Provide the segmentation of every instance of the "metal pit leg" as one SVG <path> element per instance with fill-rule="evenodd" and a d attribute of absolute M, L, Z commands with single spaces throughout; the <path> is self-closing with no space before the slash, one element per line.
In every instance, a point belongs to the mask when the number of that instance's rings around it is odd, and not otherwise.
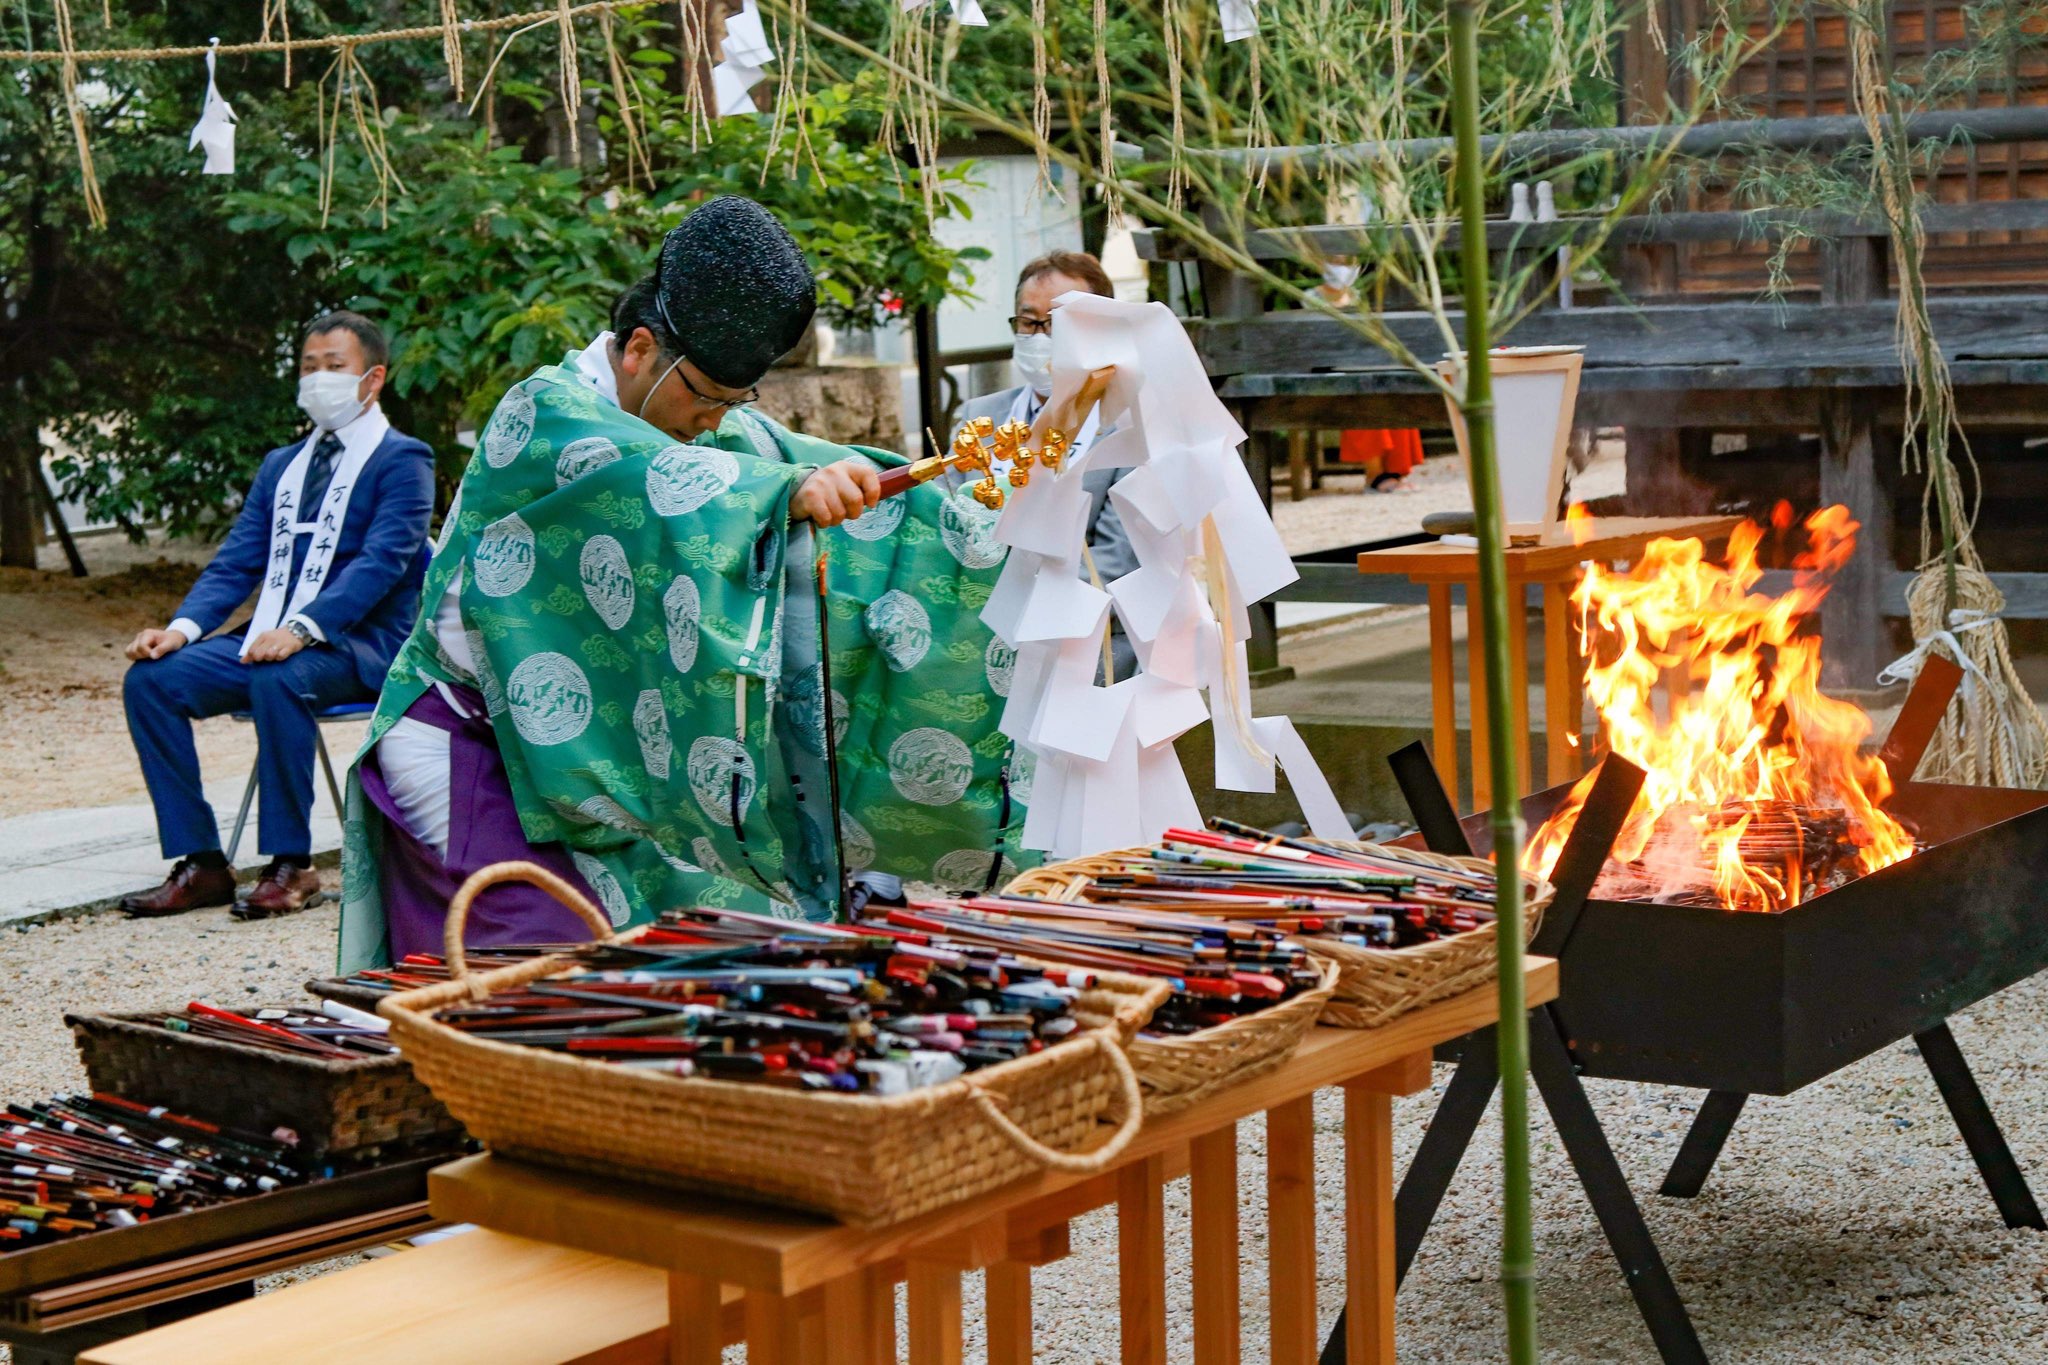
<path fill-rule="evenodd" d="M 1707 1357 L 1571 1063 L 1555 1017 L 1546 1006 L 1532 1012 L 1530 1020 L 1531 1073 L 1665 1365 L 1706 1365 Z M 1500 1078 L 1493 1028 L 1469 1035 L 1463 1057 L 1396 1196 L 1396 1275 L 1404 1278 Z M 1345 1318 L 1341 1312 L 1320 1356 L 1320 1365 L 1346 1365 Z"/>
<path fill-rule="evenodd" d="M 1575 1070 L 1553 1013 L 1546 1007 L 1532 1015 L 1530 1031 L 1530 1068 L 1549 1112 L 1665 1365 L 1705 1365 L 1706 1355 Z"/>
<path fill-rule="evenodd" d="M 2042 1230 L 2048 1226 L 1948 1026 L 1944 1022 L 1913 1037 L 1946 1103 L 2007 1226 Z"/>
<path fill-rule="evenodd" d="M 1675 1198 L 1692 1198 L 1700 1192 L 1749 1096 L 1746 1092 L 1710 1091 L 1702 1102 L 1660 1189 L 1662 1195 Z"/>

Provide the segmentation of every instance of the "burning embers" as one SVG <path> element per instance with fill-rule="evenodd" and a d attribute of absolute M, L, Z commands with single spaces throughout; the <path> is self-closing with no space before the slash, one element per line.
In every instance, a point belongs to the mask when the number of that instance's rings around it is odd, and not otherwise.
<path fill-rule="evenodd" d="M 1882 760 L 1859 751 L 1872 726 L 1862 709 L 1819 692 L 1820 640 L 1802 627 L 1829 590 L 1826 580 L 1850 558 L 1858 526 L 1839 505 L 1817 512 L 1804 523 L 1809 547 L 1795 559 L 1795 586 L 1779 598 L 1751 592 L 1762 576 L 1756 555 L 1766 529 L 1747 522 L 1731 534 L 1725 565 L 1707 563 L 1700 540 L 1657 540 L 1625 575 L 1590 565 L 1574 597 L 1592 654 L 1585 679 L 1606 748 L 1646 771 L 1645 784 L 1594 894 L 1605 899 L 1689 903 L 1749 911 L 1780 911 L 1912 854 L 1914 839 L 1881 808 L 1893 787 Z M 1524 861 L 1532 870 L 1548 874 L 1594 781 L 1590 772 L 1535 834 Z M 1772 520 L 1778 533 L 1791 529 L 1791 510 L 1781 503 Z"/>

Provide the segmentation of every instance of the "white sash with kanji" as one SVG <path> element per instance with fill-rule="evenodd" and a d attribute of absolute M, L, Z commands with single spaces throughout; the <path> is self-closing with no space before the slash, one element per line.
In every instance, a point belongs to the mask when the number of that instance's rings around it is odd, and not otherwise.
<path fill-rule="evenodd" d="M 299 448 L 277 483 L 273 498 L 270 547 L 261 592 L 240 653 L 245 658 L 258 635 L 278 627 L 287 617 L 302 611 L 315 599 L 326 580 L 346 517 L 349 501 L 363 468 L 382 441 L 363 443 L 356 450 L 344 446 L 317 514 L 307 521 L 297 505 L 314 449 L 323 433 L 317 428 Z M 294 583 L 291 573 L 295 538 L 301 534 L 313 537 Z"/>

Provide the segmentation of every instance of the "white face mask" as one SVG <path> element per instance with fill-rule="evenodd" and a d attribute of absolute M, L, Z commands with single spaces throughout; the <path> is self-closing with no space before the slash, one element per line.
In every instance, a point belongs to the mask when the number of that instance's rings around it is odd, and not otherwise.
<path fill-rule="evenodd" d="M 357 397 L 363 375 L 332 371 L 317 371 L 300 377 L 297 404 L 320 430 L 336 432 L 360 415 L 369 406 Z"/>
<path fill-rule="evenodd" d="M 1014 337 L 1013 368 L 1019 379 L 1038 395 L 1048 396 L 1052 388 L 1052 339 L 1049 333 L 1028 335 L 1019 334 Z"/>
<path fill-rule="evenodd" d="M 1322 267 L 1323 282 L 1329 287 L 1336 290 L 1347 290 L 1354 284 L 1360 272 L 1360 267 L 1355 264 L 1328 263 Z"/>

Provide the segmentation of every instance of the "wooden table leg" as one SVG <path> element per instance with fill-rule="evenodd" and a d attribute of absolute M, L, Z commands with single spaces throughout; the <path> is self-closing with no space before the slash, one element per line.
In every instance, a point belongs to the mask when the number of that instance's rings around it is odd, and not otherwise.
<path fill-rule="evenodd" d="M 1290 501 L 1298 502 L 1310 496 L 1313 479 L 1310 446 L 1313 433 L 1302 431 L 1294 431 L 1287 434 L 1290 483 Z"/>
<path fill-rule="evenodd" d="M 858 1271 L 828 1282 L 823 1288 L 822 1326 L 824 1349 L 823 1359 L 830 1365 L 873 1365 L 871 1315 L 875 1309 L 870 1274 Z"/>
<path fill-rule="evenodd" d="M 1580 715 L 1568 584 L 1550 581 L 1543 585 L 1544 670 L 1546 729 L 1546 784 L 1555 785 L 1576 779 L 1580 774 L 1578 740 Z"/>
<path fill-rule="evenodd" d="M 1527 638 L 1526 584 L 1510 580 L 1508 598 L 1509 682 L 1517 777 L 1520 787 L 1519 795 L 1536 789 L 1531 764 Z"/>
<path fill-rule="evenodd" d="M 1269 1287 L 1272 1365 L 1312 1365 L 1317 1355 L 1315 1189 L 1312 1097 L 1306 1095 L 1266 1111 Z"/>
<path fill-rule="evenodd" d="M 1476 582 L 1465 584 L 1465 598 L 1467 633 L 1467 677 L 1470 718 L 1473 807 L 1475 811 L 1489 809 L 1493 801 L 1490 770 L 1490 734 L 1486 720 L 1488 700 L 1485 664 L 1485 636 L 1481 593 Z"/>
<path fill-rule="evenodd" d="M 1030 1265 L 1005 1260 L 988 1267 L 986 1273 L 987 1365 L 1031 1365 L 1033 1355 L 1032 1274 Z"/>
<path fill-rule="evenodd" d="M 908 1272 L 909 1365 L 963 1365 L 962 1330 L 961 1272 L 952 1265 L 912 1260 Z"/>
<path fill-rule="evenodd" d="M 1392 1104 L 1391 1096 L 1355 1085 L 1344 1088 L 1345 1109 L 1347 1365 L 1392 1365 L 1395 1360 L 1394 1302 L 1396 1285 L 1393 1198 Z"/>
<path fill-rule="evenodd" d="M 1239 1365 L 1241 1350 L 1237 1129 L 1234 1123 L 1190 1140 L 1190 1181 L 1194 1365 Z"/>
<path fill-rule="evenodd" d="M 824 1361 L 826 1357 L 825 1296 L 823 1286 L 804 1293 L 791 1301 L 794 1312 L 794 1325 L 790 1335 L 792 1346 L 791 1359 L 796 1362 Z"/>
<path fill-rule="evenodd" d="M 747 1295 L 744 1301 L 744 1314 L 748 1365 L 799 1365 L 799 1358 L 795 1353 L 796 1300 L 768 1293 L 754 1292 Z"/>
<path fill-rule="evenodd" d="M 722 1355 L 722 1299 L 720 1282 L 680 1271 L 669 1274 L 669 1365 L 719 1365 Z"/>
<path fill-rule="evenodd" d="M 1156 1154 L 1125 1164 L 1117 1173 L 1119 1301 L 1121 1329 L 1121 1359 L 1124 1365 L 1166 1365 L 1165 1269 L 1163 1196 L 1164 1158 Z"/>
<path fill-rule="evenodd" d="M 1455 673 L 1452 633 L 1451 586 L 1443 583 L 1430 583 L 1428 587 L 1428 599 L 1432 717 L 1432 756 L 1452 807 L 1458 806 L 1459 763 L 1455 697 Z"/>
<path fill-rule="evenodd" d="M 894 1265 L 870 1267 L 866 1273 L 870 1306 L 868 1325 L 870 1336 L 869 1358 L 872 1365 L 898 1365 L 897 1342 L 896 1285 L 900 1277 Z"/>

